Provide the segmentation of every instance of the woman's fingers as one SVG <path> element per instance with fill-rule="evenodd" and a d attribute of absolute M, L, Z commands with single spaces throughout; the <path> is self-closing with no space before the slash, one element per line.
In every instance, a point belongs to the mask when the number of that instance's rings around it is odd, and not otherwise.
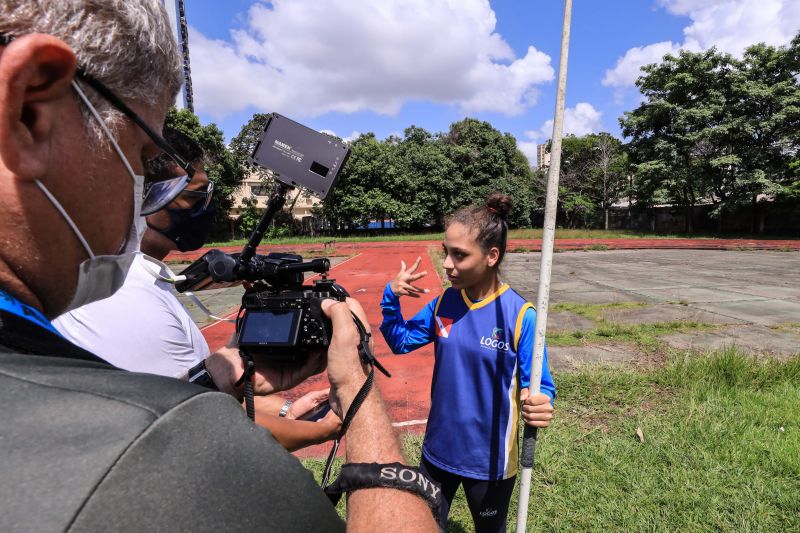
<path fill-rule="evenodd" d="M 408 271 L 409 274 L 413 274 L 419 266 L 421 262 L 421 256 L 418 256 L 418 257 L 412 266 Z"/>
<path fill-rule="evenodd" d="M 423 272 L 411 275 L 408 279 L 410 281 L 415 281 L 427 275 L 427 271 L 423 271 Z"/>

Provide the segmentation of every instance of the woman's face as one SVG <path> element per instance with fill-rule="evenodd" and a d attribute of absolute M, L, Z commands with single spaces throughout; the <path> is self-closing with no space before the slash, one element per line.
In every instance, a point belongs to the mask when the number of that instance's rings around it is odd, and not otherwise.
<path fill-rule="evenodd" d="M 486 282 L 494 277 L 495 273 L 493 268 L 497 262 L 499 253 L 497 248 L 492 247 L 487 254 L 482 250 L 475 238 L 476 232 L 457 222 L 452 222 L 446 231 L 443 246 L 445 256 L 444 258 L 443 267 L 452 286 L 457 289 L 467 289 Z"/>

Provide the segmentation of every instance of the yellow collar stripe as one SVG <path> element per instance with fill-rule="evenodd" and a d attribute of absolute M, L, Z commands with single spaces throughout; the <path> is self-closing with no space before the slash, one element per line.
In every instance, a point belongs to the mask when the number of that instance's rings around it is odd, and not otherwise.
<path fill-rule="evenodd" d="M 478 309 L 487 305 L 504 293 L 505 291 L 509 289 L 509 285 L 503 283 L 497 290 L 486 298 L 477 302 L 472 302 L 466 293 L 465 289 L 462 289 L 461 292 L 462 297 L 465 303 L 470 310 Z"/>

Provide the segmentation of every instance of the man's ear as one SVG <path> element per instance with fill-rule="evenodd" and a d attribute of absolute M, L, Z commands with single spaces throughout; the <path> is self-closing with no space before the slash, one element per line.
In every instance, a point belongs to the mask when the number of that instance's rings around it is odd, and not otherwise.
<path fill-rule="evenodd" d="M 51 36 L 40 34 L 28 34 L 14 39 L 0 54 L 0 157 L 2 164 L 18 177 L 25 179 L 37 179 L 45 174 L 50 155 L 51 142 L 55 127 L 63 117 L 63 105 L 67 98 L 71 98 L 71 82 L 74 77 L 76 68 L 76 57 L 70 48 L 61 40 Z"/>
<path fill-rule="evenodd" d="M 487 263 L 489 267 L 494 267 L 497 263 L 500 257 L 499 248 L 495 247 L 491 247 L 487 255 Z"/>

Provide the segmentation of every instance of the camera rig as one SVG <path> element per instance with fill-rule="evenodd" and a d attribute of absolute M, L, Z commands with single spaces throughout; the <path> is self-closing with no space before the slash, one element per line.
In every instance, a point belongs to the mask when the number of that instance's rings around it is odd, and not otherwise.
<path fill-rule="evenodd" d="M 252 155 L 251 163 L 271 171 L 276 180 L 262 216 L 241 253 L 226 253 L 220 250 L 210 250 L 192 264 L 182 273 L 185 279 L 175 284 L 177 291 L 182 292 L 227 287 L 247 282 L 248 286 L 243 296 L 236 329 L 239 348 L 245 355 L 285 360 L 305 359 L 310 350 L 328 347 L 332 333 L 330 323 L 322 314 L 320 302 L 328 298 L 344 301 L 348 294 L 345 289 L 326 277 L 331 263 L 326 257 L 304 262 L 301 256 L 288 253 L 257 254 L 256 250 L 272 220 L 285 204 L 288 191 L 298 184 L 324 198 L 333 186 L 349 154 L 349 149 L 336 139 L 308 128 L 277 114 L 273 114 L 269 118 Z M 322 276 L 310 285 L 303 285 L 305 273 L 316 273 Z"/>
<path fill-rule="evenodd" d="M 251 157 L 251 163 L 274 172 L 276 182 L 261 219 L 241 252 L 229 254 L 219 250 L 210 250 L 183 271 L 184 279 L 174 284 L 179 292 L 228 287 L 247 282 L 236 324 L 237 343 L 246 369 L 236 385 L 245 384 L 245 403 L 247 415 L 255 420 L 253 378 L 255 370 L 254 358 L 265 359 L 274 364 L 300 364 L 313 350 L 326 348 L 332 339 L 332 324 L 322 313 L 322 301 L 326 299 L 345 301 L 348 296 L 347 291 L 327 276 L 331 263 L 326 257 L 304 262 L 300 255 L 285 253 L 256 254 L 256 250 L 273 218 L 284 207 L 288 191 L 296 185 L 304 186 L 323 200 L 333 186 L 349 154 L 349 149 L 336 139 L 310 129 L 277 114 L 272 114 Z M 341 440 L 373 384 L 375 367 L 388 377 L 389 373 L 373 356 L 370 346 L 370 335 L 361 321 L 351 312 L 360 336 L 358 352 L 362 362 L 370 368 L 367 378 L 345 414 L 339 434 L 335 440 L 326 464 L 322 484 L 323 488 L 328 487 L 333 461 Z M 304 285 L 304 274 L 313 272 L 321 276 L 310 285 Z"/>

